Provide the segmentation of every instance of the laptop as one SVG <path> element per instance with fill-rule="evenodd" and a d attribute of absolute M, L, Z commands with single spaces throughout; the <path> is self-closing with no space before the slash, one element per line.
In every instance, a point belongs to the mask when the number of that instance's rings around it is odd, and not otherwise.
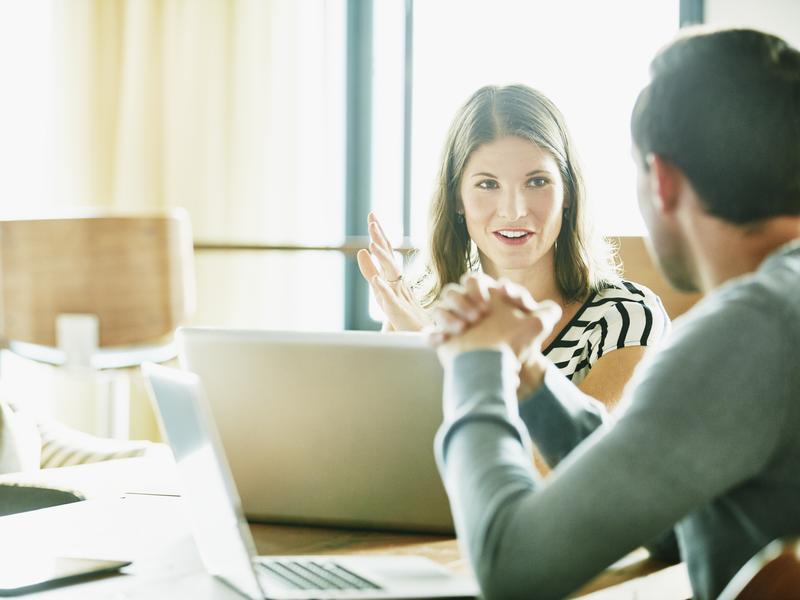
<path fill-rule="evenodd" d="M 175 457 L 196 544 L 207 570 L 247 597 L 254 599 L 347 598 L 404 598 L 475 597 L 479 591 L 473 579 L 452 574 L 444 567 L 423 557 L 411 556 L 285 556 L 255 557 L 254 545 L 211 413 L 204 398 L 200 381 L 195 374 L 147 363 L 142 368 L 151 394 L 157 406 L 161 423 Z M 266 454 L 260 458 L 265 465 L 272 461 Z"/>
<path fill-rule="evenodd" d="M 434 436 L 442 421 L 442 368 L 422 334 L 365 332 L 301 332 L 199 328 L 181 328 L 177 334 L 179 357 L 183 368 L 197 374 L 203 384 L 248 520 L 452 534 L 454 528 L 448 500 L 436 466 L 433 451 Z"/>

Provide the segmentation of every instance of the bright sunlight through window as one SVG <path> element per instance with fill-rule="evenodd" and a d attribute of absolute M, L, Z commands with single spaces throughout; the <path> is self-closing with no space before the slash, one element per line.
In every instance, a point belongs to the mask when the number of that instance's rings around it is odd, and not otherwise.
<path fill-rule="evenodd" d="M 647 80 L 647 67 L 654 53 L 677 32 L 679 19 L 678 0 L 607 0 L 563 0 L 558 2 L 502 0 L 489 3 L 479 0 L 440 0 L 414 2 L 414 62 L 412 136 L 412 235 L 417 246 L 425 243 L 427 212 L 446 131 L 458 107 L 479 87 L 490 84 L 524 83 L 540 90 L 550 97 L 564 113 L 584 168 L 589 199 L 601 231 L 608 235 L 640 235 L 645 233 L 635 201 L 635 171 L 630 155 L 629 116 L 637 94 Z"/>

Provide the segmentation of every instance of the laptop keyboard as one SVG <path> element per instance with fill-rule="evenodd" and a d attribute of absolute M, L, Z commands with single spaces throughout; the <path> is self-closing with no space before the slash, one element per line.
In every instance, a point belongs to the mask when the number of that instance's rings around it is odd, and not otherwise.
<path fill-rule="evenodd" d="M 380 586 L 333 562 L 282 560 L 262 560 L 257 563 L 261 569 L 270 575 L 279 579 L 286 584 L 298 590 L 381 590 Z"/>

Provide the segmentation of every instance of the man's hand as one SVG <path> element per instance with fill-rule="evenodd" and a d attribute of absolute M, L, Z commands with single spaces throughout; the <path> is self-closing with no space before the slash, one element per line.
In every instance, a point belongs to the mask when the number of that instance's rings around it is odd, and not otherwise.
<path fill-rule="evenodd" d="M 536 379 L 540 379 L 543 374 L 543 358 L 541 354 L 541 343 L 550 333 L 561 316 L 561 308 L 551 300 L 537 303 L 524 287 L 505 281 L 495 281 L 484 275 L 467 275 L 460 285 L 447 285 L 434 311 L 434 319 L 438 327 L 430 335 L 431 342 L 438 347 L 438 354 L 444 366 L 448 366 L 458 354 L 472 350 L 483 349 L 510 350 L 526 368 L 521 379 L 532 387 L 538 387 Z M 532 372 L 526 373 L 529 366 Z"/>

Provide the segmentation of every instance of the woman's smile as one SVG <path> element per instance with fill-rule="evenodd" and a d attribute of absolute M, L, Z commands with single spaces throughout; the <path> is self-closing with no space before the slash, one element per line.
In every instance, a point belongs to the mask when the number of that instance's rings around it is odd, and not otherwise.
<path fill-rule="evenodd" d="M 529 241 L 535 234 L 534 232 L 528 229 L 512 228 L 505 228 L 494 231 L 493 233 L 496 239 L 502 243 L 511 246 L 518 246 L 523 245 Z"/>

